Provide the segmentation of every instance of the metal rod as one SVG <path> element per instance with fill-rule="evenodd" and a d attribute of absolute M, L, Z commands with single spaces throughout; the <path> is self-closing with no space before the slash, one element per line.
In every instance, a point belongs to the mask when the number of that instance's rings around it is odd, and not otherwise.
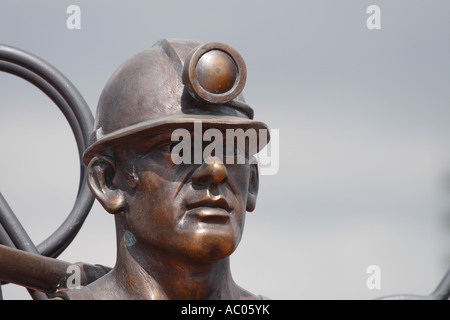
<path fill-rule="evenodd" d="M 0 70 L 22 78 L 22 79 L 26 80 L 37 87 L 49 97 L 60 109 L 69 123 L 76 140 L 78 149 L 79 156 L 81 157 L 86 147 L 84 140 L 83 132 L 73 111 L 66 101 L 57 90 L 46 81 L 36 74 L 21 66 L 5 61 L 0 61 Z"/>
<path fill-rule="evenodd" d="M 84 219 L 79 219 L 90 211 L 93 201 L 93 197 L 88 189 L 84 178 L 85 172 L 85 167 L 81 163 L 80 168 L 80 178 L 78 194 L 79 198 L 77 199 L 74 211 L 60 229 L 42 244 L 38 245 L 38 250 L 44 255 L 56 257 L 65 249 L 80 228 Z M 4 61 L 0 61 L 0 70 L 16 75 L 30 82 L 42 90 L 53 101 L 57 104 L 65 116 L 71 127 L 76 139 L 80 157 L 80 161 L 85 148 L 84 136 L 77 119 L 71 108 L 56 89 L 51 86 L 44 80 L 28 70 L 18 65 L 15 65 Z M 65 240 L 60 242 L 63 245 L 53 246 L 51 241 L 59 238 Z M 64 236 L 67 230 L 66 225 L 71 226 L 71 230 L 74 234 L 71 236 Z"/>
<path fill-rule="evenodd" d="M 39 291 L 49 291 L 56 290 L 62 280 L 66 274 L 67 268 L 70 264 L 70 263 L 52 258 L 44 257 L 40 255 L 19 250 L 0 245 L 0 276 L 6 281 L 26 287 L 33 290 L 40 290 L 38 291 L 41 295 L 44 293 Z"/>
<path fill-rule="evenodd" d="M 11 247 L 15 247 L 11 239 L 6 231 L 0 223 L 0 244 L 5 245 Z"/>
<path fill-rule="evenodd" d="M 17 218 L 1 193 L 0 194 L 0 223 L 7 232 L 15 247 L 21 250 L 38 254 L 39 253 L 37 249 L 34 245 L 31 239 Z"/>
<path fill-rule="evenodd" d="M 79 150 L 80 162 L 80 181 L 78 195 L 73 208 L 69 215 L 60 227 L 52 234 L 40 244 L 37 246 L 38 250 L 42 255 L 56 257 L 69 245 L 81 227 L 94 202 L 94 198 L 87 186 L 85 174 L 85 168 L 81 160 L 82 153 L 89 142 L 89 137 L 93 123 L 93 116 L 88 106 L 81 95 L 69 80 L 50 64 L 35 56 L 19 49 L 4 45 L 0 45 L 0 60 L 4 62 L 0 66 L 0 70 L 15 74 L 29 81 L 38 87 L 48 95 L 58 106 L 63 112 L 71 125 L 77 140 L 77 145 Z"/>
<path fill-rule="evenodd" d="M 0 49 L 2 60 L 11 62 L 22 66 L 39 75 L 61 93 L 61 94 L 71 106 L 78 106 L 73 110 L 76 115 L 82 129 L 85 134 L 85 143 L 88 144 L 90 132 L 92 128 L 93 120 L 93 116 L 88 106 L 82 96 L 69 80 L 60 72 L 48 63 L 37 57 L 29 53 L 19 49 L 3 45 L 0 44 Z"/>
<path fill-rule="evenodd" d="M 4 229 L 8 234 L 15 247 L 21 250 L 37 254 L 39 254 L 37 249 L 21 224 L 17 218 L 1 193 L 0 194 L 0 223 Z M 48 298 L 45 294 L 31 290 L 29 290 L 30 295 L 36 300 L 45 300 Z M 4 266 L 8 263 L 3 263 Z"/>
<path fill-rule="evenodd" d="M 449 269 L 437 287 L 430 296 L 431 299 L 436 300 L 447 300 L 450 296 L 450 271 Z"/>

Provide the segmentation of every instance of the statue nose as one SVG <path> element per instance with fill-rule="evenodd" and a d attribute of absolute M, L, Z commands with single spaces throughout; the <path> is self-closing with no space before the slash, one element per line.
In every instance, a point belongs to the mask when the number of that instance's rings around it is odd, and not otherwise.
<path fill-rule="evenodd" d="M 213 185 L 217 185 L 224 181 L 227 177 L 227 170 L 224 164 L 219 158 L 215 157 L 207 157 L 201 166 L 195 170 L 192 176 L 192 182 L 198 186 Z"/>

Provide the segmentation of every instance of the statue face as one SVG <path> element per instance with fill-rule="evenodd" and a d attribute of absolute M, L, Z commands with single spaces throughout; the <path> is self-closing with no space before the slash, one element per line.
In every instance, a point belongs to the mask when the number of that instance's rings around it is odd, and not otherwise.
<path fill-rule="evenodd" d="M 224 164 L 218 159 L 213 157 L 208 163 L 198 164 L 173 164 L 171 149 L 174 143 L 169 137 L 157 141 L 142 138 L 133 142 L 132 151 L 124 157 L 127 166 L 133 166 L 138 180 L 136 187 L 127 193 L 127 214 L 126 219 L 127 231 L 132 233 L 136 241 L 135 245 L 160 249 L 178 256 L 199 261 L 213 261 L 230 255 L 236 248 L 242 236 L 251 176 L 251 166 L 248 161 L 244 164 Z"/>

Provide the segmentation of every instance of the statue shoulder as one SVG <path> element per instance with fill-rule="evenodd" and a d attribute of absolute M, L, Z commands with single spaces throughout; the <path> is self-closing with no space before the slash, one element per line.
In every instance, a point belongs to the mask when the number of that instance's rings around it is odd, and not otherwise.
<path fill-rule="evenodd" d="M 78 288 L 66 289 L 60 290 L 56 292 L 53 299 L 56 300 L 95 300 L 94 296 L 91 291 L 87 286 L 82 286 Z"/>

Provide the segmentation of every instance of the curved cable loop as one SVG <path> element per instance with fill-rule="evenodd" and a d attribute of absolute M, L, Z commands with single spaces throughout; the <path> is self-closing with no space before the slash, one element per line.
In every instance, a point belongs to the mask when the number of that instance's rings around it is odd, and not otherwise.
<path fill-rule="evenodd" d="M 62 73 L 45 61 L 25 51 L 13 47 L 0 44 L 0 70 L 20 77 L 28 81 L 37 87 L 47 95 L 59 108 L 63 113 L 70 125 L 75 137 L 78 149 L 80 164 L 80 181 L 76 200 L 70 213 L 57 230 L 41 243 L 37 247 L 39 254 L 50 257 L 57 257 L 69 245 L 80 229 L 88 214 L 94 202 L 94 198 L 87 185 L 85 167 L 82 161 L 82 155 L 89 142 L 89 135 L 92 129 L 94 120 L 92 113 L 84 99 L 75 87 Z"/>

